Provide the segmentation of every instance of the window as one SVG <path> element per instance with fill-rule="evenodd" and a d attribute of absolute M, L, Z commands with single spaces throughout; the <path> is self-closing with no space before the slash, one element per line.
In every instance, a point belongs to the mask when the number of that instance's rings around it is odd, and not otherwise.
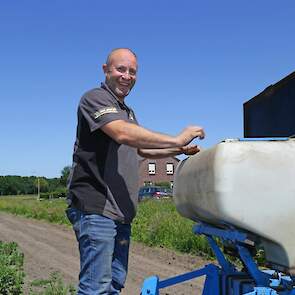
<path fill-rule="evenodd" d="M 156 164 L 154 163 L 149 163 L 148 166 L 148 171 L 150 175 L 152 175 L 156 174 Z"/>
<path fill-rule="evenodd" d="M 167 163 L 166 166 L 166 171 L 168 175 L 173 175 L 174 171 L 174 167 L 172 163 Z"/>

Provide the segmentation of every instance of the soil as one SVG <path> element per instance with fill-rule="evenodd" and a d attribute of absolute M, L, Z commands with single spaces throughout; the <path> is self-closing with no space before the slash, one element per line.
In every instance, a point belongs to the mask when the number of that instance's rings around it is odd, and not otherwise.
<path fill-rule="evenodd" d="M 25 256 L 24 270 L 26 274 L 25 285 L 25 294 L 27 294 L 29 283 L 36 279 L 45 279 L 49 277 L 52 272 L 59 271 L 65 283 L 70 283 L 76 287 L 78 278 L 79 268 L 79 255 L 77 245 L 74 234 L 71 228 L 63 225 L 57 225 L 4 213 L 0 213 L 0 241 L 15 241 L 18 245 Z M 187 272 L 202 267 L 208 262 L 201 258 L 188 255 L 179 254 L 169 250 L 160 248 L 151 248 L 132 241 L 130 251 L 128 279 L 125 288 L 122 293 L 124 295 L 139 295 L 142 284 L 144 279 L 152 275 L 158 275 L 160 280 Z M 199 278 L 168 288 L 162 289 L 160 294 L 165 295 L 176 295 L 202 294 L 203 278 Z"/>

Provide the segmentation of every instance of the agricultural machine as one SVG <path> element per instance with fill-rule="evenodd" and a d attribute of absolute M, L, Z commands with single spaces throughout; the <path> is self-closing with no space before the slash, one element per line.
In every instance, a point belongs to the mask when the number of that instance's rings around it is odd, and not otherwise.
<path fill-rule="evenodd" d="M 295 141 L 293 137 L 295 133 L 295 72 L 273 85 L 269 86 L 261 93 L 244 104 L 244 140 L 229 139 L 180 162 L 175 173 L 173 194 L 176 207 L 181 215 L 197 222 L 193 230 L 195 234 L 205 236 L 216 257 L 218 264 L 212 263 L 199 269 L 167 279 L 161 280 L 156 276 L 144 280 L 141 295 L 159 295 L 161 289 L 199 277 L 205 276 L 202 295 L 295 295 Z M 263 267 L 258 266 L 254 258 L 256 250 L 264 249 L 265 261 Z M 232 264 L 233 260 L 240 262 Z"/>

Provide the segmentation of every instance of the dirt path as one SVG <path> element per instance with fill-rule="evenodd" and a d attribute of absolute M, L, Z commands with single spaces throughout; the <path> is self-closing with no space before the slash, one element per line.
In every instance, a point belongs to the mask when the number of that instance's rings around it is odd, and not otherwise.
<path fill-rule="evenodd" d="M 77 281 L 79 266 L 79 259 L 76 241 L 72 230 L 66 226 L 49 224 L 45 222 L 25 218 L 4 213 L 0 213 L 0 241 L 15 241 L 19 246 L 25 255 L 25 262 L 26 282 L 30 282 L 35 279 L 43 279 L 48 278 L 50 273 L 54 271 L 60 271 L 65 282 L 76 285 Z M 126 287 L 122 293 L 124 295 L 136 295 L 140 294 L 140 288 L 144 279 L 148 276 L 157 274 L 162 279 L 198 268 L 207 262 L 197 257 L 193 257 L 186 255 L 180 255 L 164 249 L 157 249 L 144 246 L 138 243 L 133 242 L 131 245 L 129 271 Z M 178 287 L 164 289 L 161 294 L 178 295 L 201 294 L 201 291 L 203 279 L 199 279 L 176 286 Z"/>

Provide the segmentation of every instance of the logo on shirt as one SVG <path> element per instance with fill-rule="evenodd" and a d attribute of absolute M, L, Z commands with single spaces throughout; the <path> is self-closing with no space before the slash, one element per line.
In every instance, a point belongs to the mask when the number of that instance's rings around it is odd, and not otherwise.
<path fill-rule="evenodd" d="M 99 110 L 94 113 L 94 118 L 96 119 L 100 117 L 105 114 L 112 113 L 118 113 L 118 110 L 114 107 L 105 107 L 107 108 L 103 108 Z"/>
<path fill-rule="evenodd" d="M 129 114 L 129 119 L 133 121 L 134 121 L 134 116 L 133 111 L 130 111 Z"/>

